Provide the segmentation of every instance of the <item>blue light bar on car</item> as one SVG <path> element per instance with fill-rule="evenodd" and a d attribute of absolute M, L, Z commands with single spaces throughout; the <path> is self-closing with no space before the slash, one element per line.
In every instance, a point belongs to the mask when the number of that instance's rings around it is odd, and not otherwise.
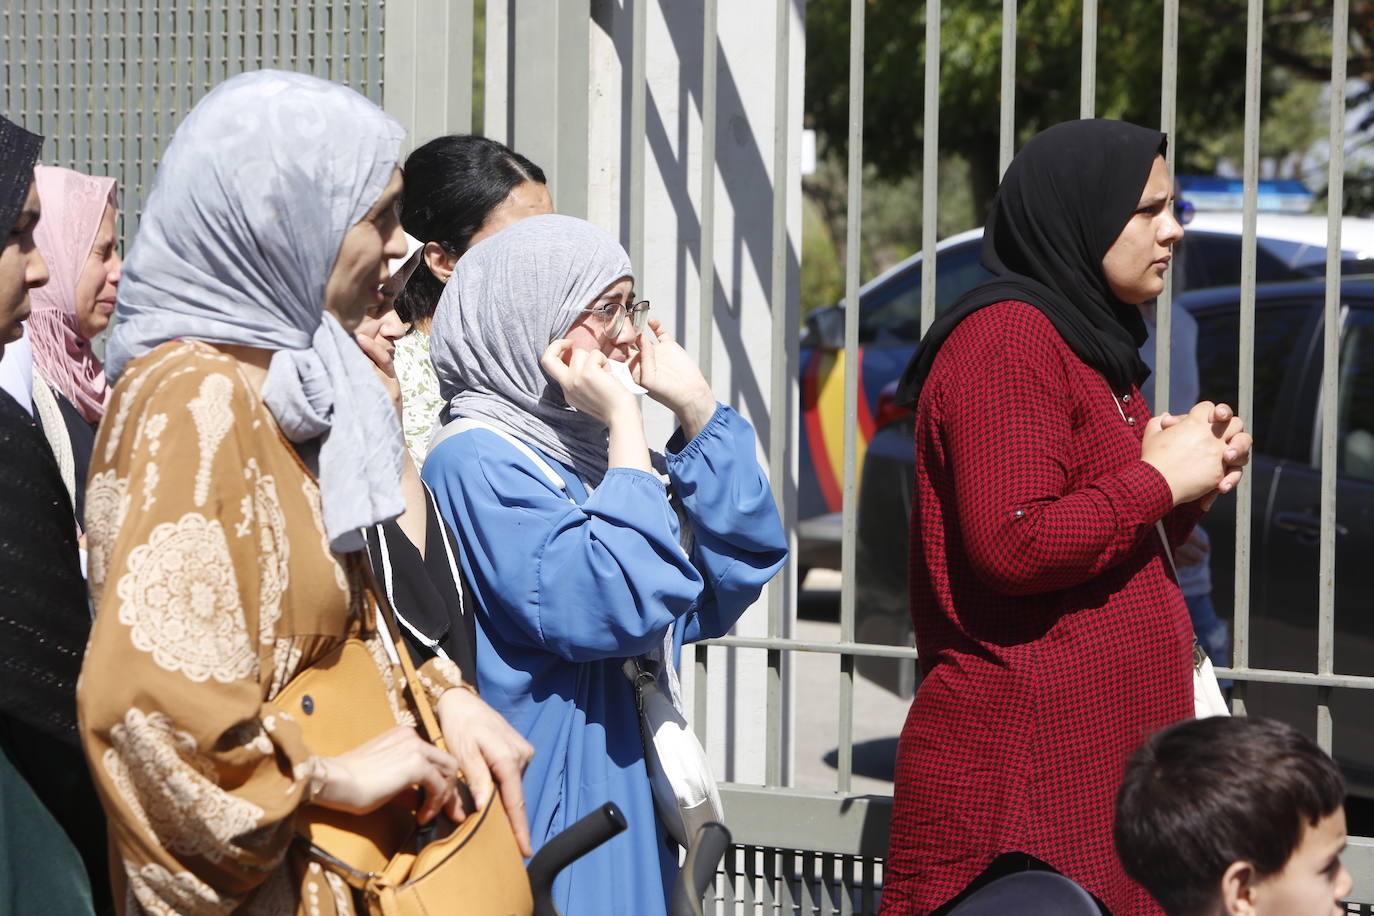
<path fill-rule="evenodd" d="M 1242 179 L 1207 176 L 1180 176 L 1176 178 L 1178 195 L 1188 201 L 1199 211 L 1239 211 L 1243 209 L 1244 184 Z M 1257 209 L 1262 212 L 1308 213 L 1316 196 L 1301 181 L 1290 179 L 1259 180 L 1257 198 Z"/>

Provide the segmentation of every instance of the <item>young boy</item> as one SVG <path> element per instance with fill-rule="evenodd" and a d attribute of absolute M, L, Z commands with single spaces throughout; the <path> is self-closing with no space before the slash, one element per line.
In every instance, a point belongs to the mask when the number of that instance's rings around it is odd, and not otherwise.
<path fill-rule="evenodd" d="M 1169 916 L 1309 916 L 1344 913 L 1340 902 L 1351 891 L 1352 879 L 1339 860 L 1346 841 L 1343 780 L 1333 761 L 1308 738 L 1287 724 L 1261 718 L 1221 717 L 1186 721 L 1158 732 L 1136 751 L 1127 766 L 1116 804 L 1115 843 L 1126 872 L 1151 893 Z"/>

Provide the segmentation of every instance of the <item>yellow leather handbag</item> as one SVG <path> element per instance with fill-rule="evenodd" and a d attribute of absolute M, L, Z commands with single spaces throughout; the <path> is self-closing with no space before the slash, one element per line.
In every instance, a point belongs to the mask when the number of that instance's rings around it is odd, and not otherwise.
<path fill-rule="evenodd" d="M 534 906 L 526 870 L 498 791 L 484 809 L 469 816 L 444 837 L 417 848 L 418 791 L 411 790 L 368 815 L 353 815 L 308 804 L 297 811 L 296 832 L 313 857 L 362 892 L 371 916 L 423 916 L 459 912 L 472 916 L 530 916 Z M 363 640 L 352 638 L 293 679 L 274 701 L 298 720 L 307 746 L 321 756 L 341 755 L 396 725 L 383 676 Z M 389 606 L 369 567 L 366 571 L 370 590 L 400 658 L 408 689 L 426 734 L 437 746 L 444 747 L 441 731 L 406 648 L 397 633 Z"/>

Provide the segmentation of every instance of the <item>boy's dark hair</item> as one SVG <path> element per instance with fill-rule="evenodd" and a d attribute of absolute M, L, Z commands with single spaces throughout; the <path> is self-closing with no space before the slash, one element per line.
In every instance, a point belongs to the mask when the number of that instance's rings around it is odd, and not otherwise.
<path fill-rule="evenodd" d="M 451 254 L 461 256 L 493 208 L 505 200 L 514 188 L 529 181 L 547 184 L 545 174 L 539 167 L 498 141 L 475 135 L 447 135 L 432 140 L 413 151 L 404 163 L 405 189 L 400 221 L 406 231 L 423 242 L 436 241 Z M 397 312 L 404 321 L 432 318 L 444 286 L 421 262 L 397 300 Z"/>
<path fill-rule="evenodd" d="M 1216 906 L 1221 880 L 1227 868 L 1236 861 L 1250 862 L 1260 879 L 1281 872 L 1300 842 L 1304 831 L 1341 807 L 1346 789 L 1336 764 L 1309 738 L 1285 723 L 1263 718 L 1215 717 L 1182 722 L 1156 733 L 1137 750 L 1128 763 L 1117 798 L 1114 831 L 1116 847 L 1126 873 L 1146 888 L 1170 916 L 1193 916 Z"/>

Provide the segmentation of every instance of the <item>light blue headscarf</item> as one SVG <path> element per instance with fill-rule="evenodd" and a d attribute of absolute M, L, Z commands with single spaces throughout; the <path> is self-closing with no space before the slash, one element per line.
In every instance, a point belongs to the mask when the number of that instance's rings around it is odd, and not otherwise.
<path fill-rule="evenodd" d="M 394 170 L 404 132 L 400 124 L 354 90 L 307 75 L 266 69 L 228 79 L 199 102 L 177 130 L 162 159 L 121 281 L 105 365 L 112 384 L 129 361 L 169 340 L 182 338 L 276 350 L 262 394 L 265 403 L 290 441 L 317 446 L 324 527 L 335 552 L 360 549 L 365 543 L 360 529 L 398 516 L 405 508 L 399 485 L 403 442 L 396 412 L 369 361 L 332 315 L 322 313 L 326 285 L 346 232 L 377 203 Z"/>

